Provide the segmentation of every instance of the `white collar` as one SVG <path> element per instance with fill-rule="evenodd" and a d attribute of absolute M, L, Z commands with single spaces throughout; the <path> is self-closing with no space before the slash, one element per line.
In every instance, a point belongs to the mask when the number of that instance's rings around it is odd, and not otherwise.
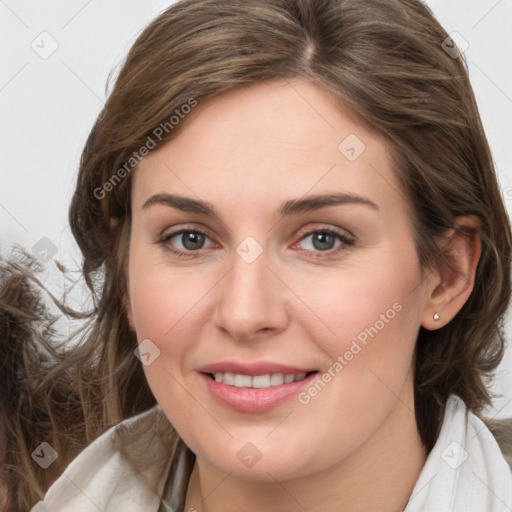
<path fill-rule="evenodd" d="M 482 421 L 475 414 L 468 412 L 464 403 L 459 397 L 452 395 L 447 402 L 441 430 L 435 445 L 431 451 L 416 483 L 406 508 L 404 512 L 512 512 L 512 473 L 493 435 Z"/>

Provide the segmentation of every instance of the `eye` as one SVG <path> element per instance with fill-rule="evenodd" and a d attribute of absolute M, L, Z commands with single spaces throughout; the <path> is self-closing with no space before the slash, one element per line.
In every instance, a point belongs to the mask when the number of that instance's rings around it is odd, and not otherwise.
<path fill-rule="evenodd" d="M 181 229 L 177 231 L 165 234 L 159 241 L 165 248 L 171 252 L 180 256 L 190 256 L 202 249 L 205 248 L 205 242 L 209 240 L 214 246 L 214 244 L 204 232 L 198 229 Z"/>
<path fill-rule="evenodd" d="M 355 240 L 344 233 L 331 228 L 322 227 L 314 230 L 310 230 L 305 232 L 294 246 L 298 245 L 302 243 L 306 246 L 304 250 L 310 253 L 315 257 L 326 257 L 347 249 L 355 244 Z M 205 232 L 197 228 L 191 229 L 183 228 L 172 232 L 164 234 L 157 243 L 163 245 L 166 250 L 181 257 L 194 257 L 199 256 L 199 251 L 203 249 L 214 247 L 216 245 Z"/>
<path fill-rule="evenodd" d="M 305 250 L 318 253 L 327 253 L 331 255 L 347 249 L 349 247 L 354 245 L 355 240 L 344 233 L 338 231 L 331 228 L 319 228 L 319 229 L 307 231 L 295 245 L 299 244 L 302 242 L 305 247 Z M 317 256 L 322 257 L 322 255 L 318 254 Z"/>

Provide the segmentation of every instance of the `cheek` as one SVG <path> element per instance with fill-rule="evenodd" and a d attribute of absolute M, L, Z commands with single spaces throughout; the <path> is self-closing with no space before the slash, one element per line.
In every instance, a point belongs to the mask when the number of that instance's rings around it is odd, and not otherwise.
<path fill-rule="evenodd" d="M 418 304 L 420 291 L 414 291 L 419 282 L 419 268 L 412 265 L 400 268 L 392 259 L 380 258 L 373 271 L 359 272 L 352 268 L 345 278 L 319 280 L 303 281 L 301 293 L 307 294 L 308 304 L 318 317 L 309 313 L 298 320 L 303 330 L 309 332 L 318 346 L 327 356 L 327 364 L 319 378 L 297 398 L 300 404 L 295 410 L 296 418 L 303 425 L 307 435 L 316 436 L 319 431 L 318 423 L 309 424 L 310 417 L 324 418 L 325 437 L 331 440 L 343 438 L 347 441 L 334 447 L 334 441 L 321 448 L 314 446 L 310 454 L 311 458 L 348 455 L 350 449 L 367 439 L 384 421 L 397 402 L 397 396 L 407 401 L 404 394 L 411 383 L 411 366 L 419 322 Z"/>
<path fill-rule="evenodd" d="M 151 340 L 158 355 L 150 364 L 143 366 L 144 373 L 155 398 L 163 406 L 167 416 L 174 425 L 183 428 L 191 421 L 199 421 L 201 417 L 193 417 L 194 413 L 200 416 L 201 410 L 197 411 L 191 406 L 190 395 L 185 390 L 187 386 L 183 380 L 188 367 L 192 367 L 187 361 L 187 357 L 201 339 L 200 332 L 202 328 L 201 320 L 198 316 L 201 311 L 201 302 L 209 288 L 208 282 L 196 275 L 177 270 L 158 263 L 153 265 L 141 261 L 139 267 L 137 258 L 133 258 L 134 271 L 131 273 L 130 290 L 135 329 L 139 343 L 147 339 Z"/>
<path fill-rule="evenodd" d="M 154 346 L 158 356 L 151 364 L 143 366 L 146 378 L 157 401 L 161 404 L 167 404 L 166 413 L 171 421 L 179 424 L 183 421 L 187 421 L 190 405 L 190 396 L 183 389 L 188 386 L 184 381 L 195 367 L 190 357 L 200 350 L 201 341 L 209 337 L 209 321 L 211 314 L 208 304 L 208 295 L 219 278 L 215 272 L 200 272 L 182 267 L 172 266 L 155 260 L 154 256 L 135 250 L 130 260 L 130 293 L 134 324 L 138 342 L 149 339 Z M 176 404 L 180 404 L 179 413 L 176 417 Z"/>
<path fill-rule="evenodd" d="M 131 290 L 132 294 L 132 305 L 136 330 L 138 335 L 155 339 L 155 343 L 159 343 L 169 335 L 180 321 L 184 320 L 198 294 L 190 281 L 184 286 L 181 279 L 177 279 L 162 272 L 147 272 L 139 279 L 134 280 Z"/>
<path fill-rule="evenodd" d="M 411 245 L 409 262 L 406 266 L 390 252 L 378 254 L 373 265 L 354 266 L 330 278 L 319 275 L 314 278 L 305 277 L 294 289 L 308 300 L 308 305 L 316 314 L 295 315 L 296 320 L 327 356 L 327 363 L 322 375 L 327 383 L 325 387 L 321 384 L 306 391 L 301 403 L 310 403 L 317 414 L 323 414 L 322 402 L 334 404 L 332 410 L 351 411 L 355 420 L 353 427 L 358 429 L 365 421 L 369 425 L 382 420 L 392 403 L 402 392 L 410 376 L 411 365 L 420 321 L 420 271 L 415 252 Z"/>
<path fill-rule="evenodd" d="M 160 249 L 153 246 L 147 248 L 139 244 L 133 244 L 130 250 L 129 277 L 130 303 L 131 303 L 135 327 L 139 341 L 148 337 L 164 351 L 166 340 L 179 338 L 175 334 L 183 329 L 184 324 L 190 328 L 189 320 L 190 314 L 205 296 L 213 281 L 208 274 L 203 272 L 201 276 L 191 268 L 172 266 L 165 263 L 165 259 L 161 254 Z"/>
<path fill-rule="evenodd" d="M 396 264 L 392 258 L 381 258 L 374 265 L 347 269 L 331 276 L 319 274 L 315 276 L 301 275 L 299 279 L 289 276 L 289 281 L 299 297 L 305 297 L 309 311 L 301 315 L 296 314 L 294 319 L 314 335 L 314 339 L 333 360 L 352 348 L 355 342 L 362 348 L 373 348 L 375 352 L 389 352 L 387 359 L 391 359 L 392 352 L 409 351 L 415 339 L 414 334 L 419 326 L 419 318 L 417 308 L 419 297 L 414 291 L 420 281 L 419 268 L 412 265 L 402 267 Z M 356 345 L 352 352 L 359 352 Z M 353 357 L 347 353 L 348 359 Z"/>

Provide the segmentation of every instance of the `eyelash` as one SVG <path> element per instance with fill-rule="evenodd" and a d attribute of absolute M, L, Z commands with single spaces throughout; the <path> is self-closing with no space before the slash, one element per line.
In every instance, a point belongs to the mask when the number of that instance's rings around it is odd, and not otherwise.
<path fill-rule="evenodd" d="M 324 251 L 317 251 L 305 250 L 306 252 L 310 252 L 313 257 L 320 258 L 324 258 L 338 254 L 340 252 L 345 251 L 355 244 L 355 240 L 331 228 L 326 227 L 322 227 L 300 234 L 300 239 L 294 245 L 300 242 L 309 236 L 319 233 L 331 235 L 339 239 L 343 243 L 337 248 Z M 174 248 L 169 244 L 169 240 L 181 234 L 188 233 L 197 233 L 209 238 L 210 238 L 206 232 L 198 228 L 189 229 L 183 228 L 176 231 L 165 234 L 161 239 L 155 243 L 160 244 L 169 252 L 183 258 L 198 257 L 200 249 L 196 251 L 182 251 Z"/>

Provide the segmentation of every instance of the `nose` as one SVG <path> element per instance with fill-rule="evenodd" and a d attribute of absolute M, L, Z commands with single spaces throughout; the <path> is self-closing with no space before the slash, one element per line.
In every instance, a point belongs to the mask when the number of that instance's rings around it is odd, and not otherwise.
<path fill-rule="evenodd" d="M 274 335 L 284 330 L 288 321 L 287 305 L 290 299 L 286 288 L 283 284 L 270 269 L 264 252 L 254 261 L 249 263 L 234 252 L 231 269 L 218 285 L 217 303 L 214 315 L 214 322 L 217 327 L 226 332 L 234 339 L 238 341 L 249 341 L 257 337 L 266 337 Z"/>

